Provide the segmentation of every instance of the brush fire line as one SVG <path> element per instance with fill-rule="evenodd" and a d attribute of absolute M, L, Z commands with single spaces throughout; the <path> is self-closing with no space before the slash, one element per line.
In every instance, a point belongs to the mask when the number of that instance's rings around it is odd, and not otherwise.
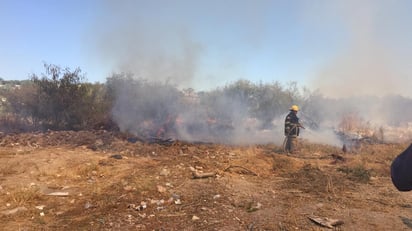
<path fill-rule="evenodd" d="M 188 137 L 191 137 L 190 141 L 195 142 L 206 141 L 210 142 L 215 141 L 218 136 L 221 140 L 226 137 L 230 136 L 230 133 L 234 128 L 230 121 L 224 121 L 208 117 L 196 120 L 186 121 L 182 118 L 178 116 L 168 116 L 164 121 L 160 120 L 145 120 L 138 125 L 135 132 L 130 132 L 134 135 L 130 137 L 129 136 L 128 141 L 134 143 L 138 141 L 148 143 L 171 144 L 175 140 L 184 140 Z"/>

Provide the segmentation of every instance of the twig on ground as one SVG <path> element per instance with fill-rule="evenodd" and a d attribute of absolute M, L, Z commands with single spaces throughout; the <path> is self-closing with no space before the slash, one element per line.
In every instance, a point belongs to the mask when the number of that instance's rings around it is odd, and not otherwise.
<path fill-rule="evenodd" d="M 250 174 L 256 176 L 258 176 L 256 173 L 246 168 L 241 166 L 232 165 L 224 169 L 224 172 L 228 171 L 230 168 L 240 168 L 245 170 Z"/>

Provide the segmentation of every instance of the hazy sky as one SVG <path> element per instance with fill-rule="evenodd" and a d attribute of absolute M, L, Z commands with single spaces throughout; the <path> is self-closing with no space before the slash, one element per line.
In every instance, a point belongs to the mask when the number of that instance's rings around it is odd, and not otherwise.
<path fill-rule="evenodd" d="M 297 81 L 300 85 L 319 90 L 327 95 L 336 97 L 357 94 L 370 94 L 379 95 L 395 93 L 412 96 L 408 89 L 412 88 L 412 17 L 412 1 L 404 0 L 205 0 L 0 0 L 0 77 L 7 79 L 27 79 L 31 73 L 40 74 L 44 71 L 43 62 L 73 68 L 80 67 L 90 82 L 104 82 L 112 72 L 133 72 L 136 76 L 151 80 L 169 81 L 180 87 L 191 87 L 201 90 L 222 86 L 239 79 L 248 79 L 254 82 L 270 83 L 276 81 L 283 83 Z"/>

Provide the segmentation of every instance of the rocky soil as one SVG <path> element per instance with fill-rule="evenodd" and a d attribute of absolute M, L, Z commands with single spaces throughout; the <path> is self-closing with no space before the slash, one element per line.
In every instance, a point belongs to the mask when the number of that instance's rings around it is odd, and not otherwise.
<path fill-rule="evenodd" d="M 393 158 L 410 144 L 365 144 L 355 153 L 343 153 L 340 147 L 313 144 L 303 140 L 299 154 L 288 156 L 282 152 L 282 148 L 273 144 L 240 146 L 233 146 L 203 143 L 187 143 L 178 141 L 150 143 L 140 141 L 123 134 L 102 131 L 30 133 L 2 135 L 0 142 L 0 218 L 3 230 L 331 230 L 406 230 L 412 228 L 412 193 L 398 192 L 391 183 L 389 167 Z"/>

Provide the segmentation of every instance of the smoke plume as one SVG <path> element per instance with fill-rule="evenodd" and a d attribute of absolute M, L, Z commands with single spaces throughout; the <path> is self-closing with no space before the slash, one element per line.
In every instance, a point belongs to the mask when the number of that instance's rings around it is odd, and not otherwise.
<path fill-rule="evenodd" d="M 403 27 L 405 23 L 402 18 L 398 17 L 402 10 L 402 4 L 395 1 L 374 1 L 370 0 L 360 1 L 351 1 L 327 2 L 320 10 L 312 8 L 310 15 L 318 15 L 325 16 L 323 20 L 333 24 L 330 33 L 337 33 L 343 40 L 335 54 L 330 57 L 326 63 L 321 66 L 311 84 L 312 89 L 318 89 L 327 96 L 337 98 L 367 95 L 380 96 L 395 94 L 407 96 L 412 96 L 408 88 L 412 83 L 412 79 L 407 77 L 411 74 L 411 69 L 404 61 L 405 57 L 402 53 L 402 49 L 410 49 L 402 45 L 406 41 L 395 36 L 404 37 L 403 31 L 409 30 Z M 312 18 L 311 22 L 318 23 L 320 27 L 324 24 Z"/>

